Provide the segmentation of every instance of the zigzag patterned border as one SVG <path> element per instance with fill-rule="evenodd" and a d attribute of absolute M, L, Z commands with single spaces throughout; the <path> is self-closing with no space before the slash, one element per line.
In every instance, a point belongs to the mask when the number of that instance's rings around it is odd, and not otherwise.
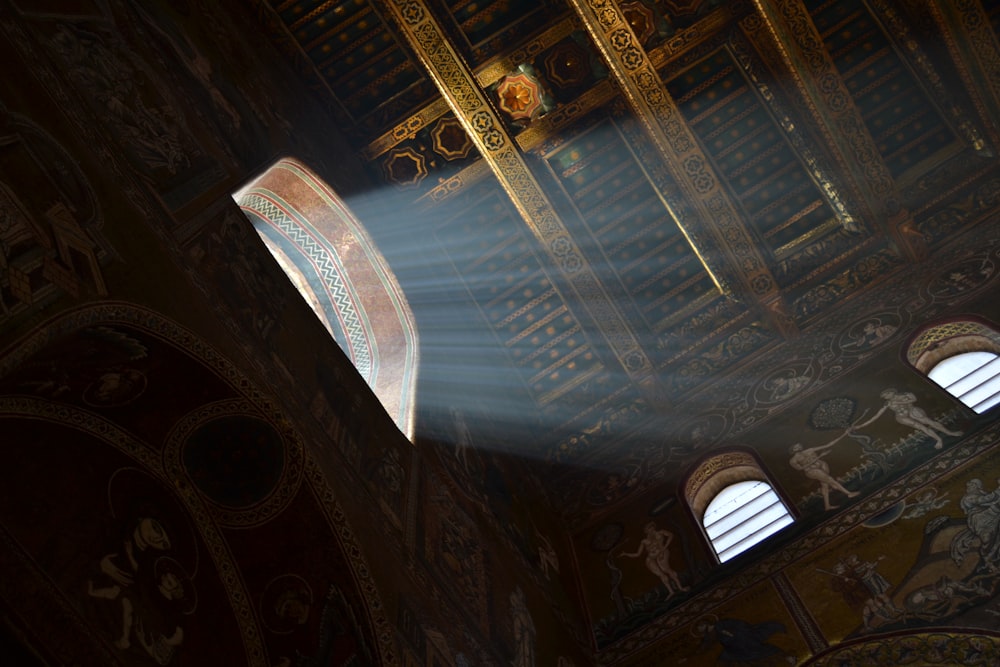
<path fill-rule="evenodd" d="M 259 192 L 252 190 L 240 197 L 239 204 L 241 208 L 278 230 L 287 238 L 308 258 L 315 273 L 325 285 L 329 301 L 336 311 L 336 318 L 349 345 L 347 352 L 358 371 L 369 383 L 373 380 L 377 366 L 377 353 L 372 343 L 375 337 L 365 324 L 366 320 L 362 305 L 349 293 L 340 263 L 333 249 L 320 243 L 272 199 Z"/>

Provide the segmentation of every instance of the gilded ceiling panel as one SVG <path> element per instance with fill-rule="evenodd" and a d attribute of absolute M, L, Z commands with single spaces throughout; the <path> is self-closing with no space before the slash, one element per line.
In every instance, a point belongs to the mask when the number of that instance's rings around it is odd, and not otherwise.
<path fill-rule="evenodd" d="M 495 185 L 485 184 L 478 189 L 482 196 L 470 201 L 437 229 L 436 234 L 475 304 L 516 367 L 520 377 L 536 400 L 545 405 L 603 367 L 577 319 L 554 287 L 535 254 L 533 242 L 516 212 Z"/>
<path fill-rule="evenodd" d="M 669 23 L 672 29 L 685 28 L 695 23 L 713 9 L 725 4 L 724 0 L 643 0 L 642 4 L 651 5 L 660 12 Z"/>
<path fill-rule="evenodd" d="M 916 76 L 899 55 L 875 18 L 861 0 L 834 2 L 806 2 L 813 20 L 828 51 L 890 172 L 897 181 L 906 181 L 926 171 L 931 161 L 939 161 L 944 153 L 956 153 L 963 148 L 958 138 Z"/>
<path fill-rule="evenodd" d="M 729 51 L 719 48 L 714 53 L 667 82 L 667 89 L 677 100 L 679 109 L 700 139 L 741 206 L 751 227 L 756 231 L 775 257 L 780 257 L 807 238 L 813 236 L 836 223 L 834 212 L 813 181 L 801 160 L 792 149 L 783 133 L 745 77 Z"/>
<path fill-rule="evenodd" d="M 612 291 L 617 285 L 620 296 L 633 301 L 648 326 L 655 330 L 662 328 L 664 321 L 703 297 L 718 292 L 712 279 L 656 192 L 644 170 L 613 122 L 603 121 L 546 156 L 546 162 L 577 209 L 606 267 L 604 281 Z"/>
<path fill-rule="evenodd" d="M 481 82 L 502 64 L 504 76 L 486 87 L 503 116 L 512 134 L 518 135 L 531 126 L 537 126 L 539 120 L 554 112 L 567 109 L 594 88 L 596 84 L 607 77 L 607 70 L 593 44 L 582 30 L 573 29 L 572 22 L 566 21 L 557 25 L 558 30 L 548 31 L 529 45 L 534 48 L 517 49 L 511 56 L 481 70 L 476 76 Z M 523 83 L 512 85 L 517 78 L 528 80 Z M 527 113 L 529 104 L 533 113 Z"/>
<path fill-rule="evenodd" d="M 807 89 L 822 82 L 785 81 L 789 45 L 767 32 L 765 16 L 749 4 L 694 0 L 624 0 L 614 5 L 657 86 L 630 90 L 628 54 L 607 38 L 598 49 L 587 12 L 568 13 L 560 2 L 442 0 L 420 4 L 434 20 L 423 21 L 416 51 L 434 62 L 420 66 L 377 13 L 387 7 L 367 0 L 351 0 L 319 10 L 288 2 L 277 8 L 289 29 L 352 117 L 374 176 L 421 200 L 422 214 L 459 285 L 469 330 L 495 338 L 517 388 L 545 430 L 533 436 L 548 462 L 613 468 L 607 479 L 581 479 L 562 469 L 548 483 L 551 503 L 562 516 L 599 514 L 635 470 L 652 480 L 649 450 L 674 463 L 706 446 L 708 426 L 684 422 L 689 437 L 666 441 L 654 411 L 696 394 L 719 374 L 733 375 L 778 341 L 781 317 L 808 325 L 829 308 L 897 269 L 903 261 L 840 162 L 858 157 L 824 134 L 831 110 L 809 106 L 828 99 Z M 927 189 L 959 178 L 953 170 L 929 180 L 929 173 L 964 150 L 951 110 L 935 106 L 932 84 L 904 48 L 892 41 L 868 3 L 807 3 L 821 37 L 814 49 L 840 71 L 841 100 L 857 116 L 856 127 L 874 161 L 881 155 L 886 182 Z M 487 129 L 517 148 L 504 158 L 517 161 L 517 178 L 501 187 L 493 178 L 513 164 L 493 158 L 484 166 L 460 122 L 437 96 L 440 91 L 462 103 L 476 97 L 495 120 Z M 599 291 L 624 319 L 656 371 L 654 392 L 630 375 L 590 297 Z M 937 242 L 964 224 L 972 199 L 959 211 L 943 208 L 922 227 Z M 554 268 L 567 241 L 573 245 L 589 280 L 585 298 L 574 287 L 576 263 L 564 275 Z M 561 238 L 535 230 L 534 194 L 542 197 Z M 745 251 L 751 245 L 773 285 L 748 280 Z M 446 352 L 451 368 L 460 357 L 472 369 L 476 342 Z M 681 130 L 702 171 L 667 140 Z M 452 77 L 433 89 L 425 65 Z M 711 202 L 698 185 L 706 173 L 714 177 Z M 637 109 L 632 97 L 649 92 L 649 110 Z M 453 51 L 455 61 L 439 62 L 438 43 Z M 667 102 L 653 104 L 658 89 Z"/>
<path fill-rule="evenodd" d="M 449 111 L 431 120 L 411 116 L 414 121 L 406 131 L 383 137 L 369 145 L 365 152 L 382 149 L 386 151 L 368 164 L 373 177 L 388 184 L 423 193 L 443 179 L 479 160 L 480 155 L 457 118 Z"/>
<path fill-rule="evenodd" d="M 424 71 L 402 46 L 385 21 L 369 0 L 343 0 L 339 2 L 321 2 L 317 0 L 271 0 L 272 6 L 300 51 L 308 58 L 352 125 L 358 125 L 368 133 L 387 129 L 404 114 L 411 112 L 432 97 L 434 88 Z"/>

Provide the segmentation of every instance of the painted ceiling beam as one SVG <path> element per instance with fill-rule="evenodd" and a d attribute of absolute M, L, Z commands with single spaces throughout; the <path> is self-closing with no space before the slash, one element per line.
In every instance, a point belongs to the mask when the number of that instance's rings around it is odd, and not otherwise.
<path fill-rule="evenodd" d="M 725 268 L 731 269 L 740 283 L 741 291 L 756 301 L 772 328 L 787 338 L 796 337 L 798 330 L 779 287 L 762 255 L 757 250 L 757 242 L 745 225 L 744 217 L 726 192 L 723 180 L 714 171 L 709 157 L 701 148 L 694 133 L 684 120 L 677 106 L 621 10 L 613 0 L 567 0 L 580 18 L 603 56 L 629 104 L 663 159 L 672 178 L 679 186 L 686 200 L 693 208 L 700 223 L 697 230 L 687 229 L 684 224 L 679 224 L 712 276 L 723 273 L 717 262 L 708 260 L 706 248 L 699 248 L 692 234 L 706 229 L 725 258 Z"/>
<path fill-rule="evenodd" d="M 647 52 L 654 68 L 658 70 L 670 61 L 675 59 L 712 37 L 746 11 L 745 3 L 727 2 L 718 7 L 692 25 L 677 31 L 662 44 L 652 48 Z"/>
<path fill-rule="evenodd" d="M 836 216 L 831 222 L 853 230 L 859 224 L 853 214 L 844 200 L 842 192 L 845 186 L 836 179 L 836 172 L 828 163 L 829 156 L 823 153 L 827 160 L 821 161 L 817 156 L 825 147 L 815 145 L 809 138 L 802 124 L 796 125 L 785 105 L 775 95 L 771 85 L 763 79 L 761 68 L 743 47 L 732 40 L 729 45 L 743 69 L 744 74 L 754 86 L 787 138 L 806 167 Z M 758 15 L 754 14 L 740 21 L 741 32 L 747 39 L 746 44 L 750 45 L 753 40 L 747 33 L 760 32 L 763 22 Z M 781 57 L 776 53 L 777 45 L 766 41 L 752 45 L 752 50 L 766 61 L 781 61 Z M 858 192 L 853 192 L 855 200 L 864 203 L 864 199 Z M 821 226 L 810 233 L 820 233 L 825 230 Z M 864 210 L 869 214 L 874 217 L 872 210 Z"/>
<path fill-rule="evenodd" d="M 529 151 L 537 147 L 558 131 L 569 126 L 575 121 L 590 112 L 607 104 L 618 94 L 614 85 L 606 79 L 602 79 L 570 103 L 563 105 L 533 121 L 530 125 L 518 134 L 516 139 L 522 150 Z"/>
<path fill-rule="evenodd" d="M 491 104 L 473 72 L 455 50 L 425 0 L 384 0 L 383 4 L 397 23 L 406 40 L 466 131 L 547 256 L 552 267 L 558 267 L 558 276 L 548 276 L 554 286 L 568 284 L 632 381 L 653 395 L 656 391 L 652 364 L 635 333 L 594 272 L 529 167 L 523 155 Z"/>
<path fill-rule="evenodd" d="M 820 34 L 801 0 L 753 0 L 770 38 L 776 46 L 797 89 L 804 99 L 814 122 L 834 154 L 839 168 L 850 179 L 852 192 L 861 198 L 856 201 L 863 207 L 858 218 L 871 220 L 885 231 L 909 261 L 918 261 L 927 255 L 926 242 L 915 227 L 911 213 L 903 207 L 899 190 L 843 79 L 825 48 Z M 760 39 L 762 31 L 746 30 L 751 39 Z"/>
<path fill-rule="evenodd" d="M 417 202 L 425 213 L 429 213 L 434 205 L 447 199 L 461 191 L 462 189 L 489 177 L 491 172 L 485 160 L 476 160 L 457 173 L 444 180 L 420 197 Z"/>

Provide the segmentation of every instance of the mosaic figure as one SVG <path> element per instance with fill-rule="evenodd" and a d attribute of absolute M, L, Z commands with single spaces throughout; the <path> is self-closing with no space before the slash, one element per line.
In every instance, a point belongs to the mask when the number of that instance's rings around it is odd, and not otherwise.
<path fill-rule="evenodd" d="M 987 492 L 979 478 L 973 478 L 966 483 L 966 491 L 960 502 L 960 506 L 967 515 L 967 528 L 954 536 L 951 545 L 951 554 L 956 563 L 960 563 L 973 546 L 978 546 L 981 559 L 991 571 L 998 571 L 1000 560 L 1000 486 L 992 492 Z"/>
<path fill-rule="evenodd" d="M 869 596 L 862 608 L 862 617 L 865 628 L 869 629 L 878 624 L 897 619 L 903 611 L 895 605 L 887 595 L 892 586 L 886 578 L 877 571 L 878 563 L 886 557 L 881 556 L 875 561 L 863 561 L 855 554 L 849 554 L 844 562 L 849 573 L 864 586 Z"/>
<path fill-rule="evenodd" d="M 141 517 L 134 522 L 131 532 L 125 534 L 120 551 L 105 555 L 100 562 L 101 578 L 87 580 L 87 592 L 91 597 L 120 602 L 121 632 L 113 644 L 122 651 L 129 649 L 135 641 L 157 665 L 168 665 L 183 641 L 184 633 L 179 620 L 181 614 L 191 613 L 195 605 L 193 584 L 182 566 L 171 558 L 159 556 L 171 549 L 170 539 L 160 522 L 150 517 Z"/>
<path fill-rule="evenodd" d="M 909 509 L 902 517 L 908 519 L 919 518 L 934 510 L 940 509 L 948 504 L 947 493 L 941 494 L 934 488 L 925 491 L 916 497 L 916 502 L 912 503 L 908 505 Z"/>
<path fill-rule="evenodd" d="M 944 446 L 940 433 L 952 436 L 961 436 L 963 431 L 952 431 L 942 424 L 928 416 L 924 410 L 916 405 L 916 396 L 909 392 L 900 392 L 892 388 L 887 388 L 879 395 L 886 402 L 874 416 L 866 421 L 851 427 L 855 429 L 860 429 L 874 422 L 887 411 L 891 411 L 895 416 L 897 423 L 917 430 L 932 438 L 935 442 L 934 449 L 940 449 Z"/>
<path fill-rule="evenodd" d="M 550 579 L 550 568 L 558 575 L 560 567 L 558 557 L 556 552 L 550 541 L 536 530 L 536 535 L 541 543 L 538 547 L 539 564 L 546 579 Z"/>
<path fill-rule="evenodd" d="M 931 621 L 949 617 L 969 604 L 990 595 L 990 591 L 975 580 L 967 582 L 959 581 L 943 575 L 939 580 L 934 583 L 919 588 L 908 595 L 906 599 L 907 614 Z"/>
<path fill-rule="evenodd" d="M 781 622 L 773 620 L 755 624 L 737 618 L 726 618 L 720 619 L 710 616 L 698 622 L 695 628 L 696 633 L 704 637 L 702 645 L 706 651 L 713 642 L 719 645 L 723 648 L 717 659 L 717 665 L 762 665 L 786 663 L 793 665 L 796 659 L 768 641 L 772 635 L 786 632 L 785 626 Z"/>
<path fill-rule="evenodd" d="M 820 569 L 817 571 L 831 575 L 830 588 L 840 594 L 847 605 L 861 614 L 864 628 L 870 630 L 890 622 L 898 620 L 905 613 L 889 598 L 888 593 L 892 587 L 889 581 L 877 571 L 879 563 L 886 557 L 882 555 L 874 561 L 863 561 L 855 554 L 849 554 L 834 565 L 832 572 Z"/>
<path fill-rule="evenodd" d="M 853 342 L 845 344 L 845 348 L 851 346 L 862 348 L 874 347 L 884 342 L 894 335 L 898 327 L 883 322 L 878 318 L 866 322 L 863 326 L 861 334 L 852 334 Z"/>
<path fill-rule="evenodd" d="M 836 507 L 830 503 L 830 492 L 831 488 L 841 492 L 849 498 L 855 498 L 860 493 L 850 491 L 831 475 L 829 466 L 823 459 L 833 447 L 847 433 L 845 433 L 825 445 L 805 449 L 801 444 L 797 443 L 791 446 L 789 464 L 793 468 L 800 471 L 807 477 L 819 482 L 825 510 L 830 510 Z"/>
<path fill-rule="evenodd" d="M 661 581 L 666 588 L 668 595 L 672 595 L 678 592 L 683 592 L 689 590 L 681 582 L 677 573 L 671 566 L 669 562 L 669 547 L 674 537 L 673 533 L 664 529 L 657 529 L 655 522 L 650 522 L 645 525 L 645 536 L 640 542 L 639 548 L 633 553 L 620 552 L 622 557 L 637 558 L 645 552 L 646 556 L 645 563 L 647 569 Z"/>

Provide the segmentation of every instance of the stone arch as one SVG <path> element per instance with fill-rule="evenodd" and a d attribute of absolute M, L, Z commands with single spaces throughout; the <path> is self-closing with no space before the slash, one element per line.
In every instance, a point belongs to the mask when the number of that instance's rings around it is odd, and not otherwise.
<path fill-rule="evenodd" d="M 0 429 L 36 446 L 24 446 L 25 456 L 48 462 L 24 467 L 37 472 L 34 478 L 23 474 L 24 488 L 37 488 L 39 494 L 59 492 L 71 481 L 78 494 L 61 514 L 53 510 L 45 515 L 51 531 L 81 524 L 95 536 L 116 521 L 113 507 L 120 501 L 144 511 L 151 506 L 170 518 L 177 547 L 176 526 L 185 525 L 185 548 L 168 553 L 192 578 L 197 573 L 200 590 L 213 590 L 216 618 L 208 632 L 185 632 L 184 650 L 207 646 L 247 664 L 265 663 L 267 618 L 260 611 L 278 571 L 261 572 L 254 564 L 260 559 L 294 573 L 295 579 L 311 568 L 313 614 L 332 612 L 350 619 L 350 633 L 364 649 L 363 664 L 397 664 L 389 621 L 366 555 L 328 477 L 291 421 L 278 410 L 275 398 L 241 373 L 230 359 L 192 331 L 155 310 L 124 301 L 105 301 L 65 311 L 34 328 L 0 354 Z M 171 449 L 173 435 L 187 436 L 181 427 L 192 416 L 201 424 L 234 414 L 275 434 L 285 452 L 281 479 L 265 494 L 279 503 L 251 501 L 242 517 L 219 508 L 210 489 L 199 483 Z M 103 555 L 99 540 L 72 563 L 81 582 L 89 575 L 87 559 L 97 562 Z M 67 577 L 66 562 L 35 558 L 27 570 Z M 326 559 L 309 564 L 287 554 L 321 545 Z M 115 382 L 106 398 L 101 399 L 102 382 L 110 374 L 139 378 L 128 383 Z M 186 386 L 206 387 L 177 402 L 163 403 L 164 393 L 183 393 Z M 106 629 L 101 616 L 89 616 L 83 625 L 91 632 Z M 119 470 L 136 480 L 111 492 Z M 17 467 L 8 472 L 6 490 L 16 496 Z M 240 525 L 238 546 L 222 527 Z M 267 527 L 272 521 L 283 522 L 277 542 Z M 78 455 L 76 466 L 52 454 Z M 292 498 L 299 498 L 294 512 L 284 512 Z M 314 650 L 315 643 L 303 644 L 301 650 Z M 54 470 L 63 471 L 62 486 Z"/>

